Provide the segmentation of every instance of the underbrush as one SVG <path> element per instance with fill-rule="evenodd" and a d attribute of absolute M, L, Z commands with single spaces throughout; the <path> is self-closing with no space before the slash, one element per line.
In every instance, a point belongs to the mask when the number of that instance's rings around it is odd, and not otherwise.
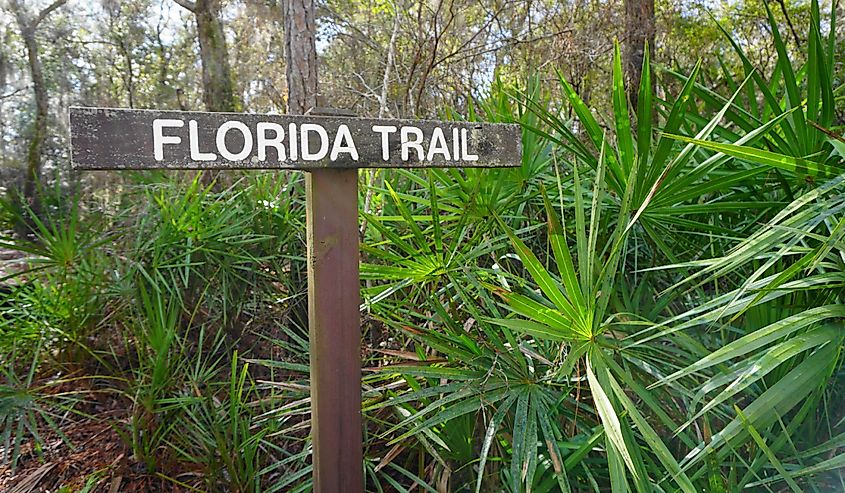
<path fill-rule="evenodd" d="M 724 94 L 698 83 L 699 70 L 653 73 L 646 53 L 637 109 L 627 105 L 619 46 L 614 51 L 610 115 L 596 115 L 562 76 L 556 84 L 565 101 L 552 101 L 538 78 L 519 88 L 498 81 L 471 117 L 523 125 L 523 161 L 518 169 L 398 171 L 363 176 L 361 200 L 365 447 L 367 491 L 831 491 L 845 488 L 845 420 L 842 352 L 845 314 L 845 180 L 840 127 L 834 125 L 844 88 L 833 88 L 832 42 L 821 37 L 818 7 L 815 2 L 804 62 L 796 67 L 772 23 L 779 70 L 766 80 L 749 66 L 738 44 L 736 74 L 727 67 Z M 23 240 L 3 240 L 3 247 L 27 253 L 30 268 L 5 290 L 0 305 L 0 349 L 4 362 L 0 401 L 4 460 L 15 469 L 25 455 L 50 460 L 44 436 L 59 437 L 68 421 L 103 420 L 123 440 L 125 468 L 179 488 L 207 491 L 266 492 L 311 490 L 303 178 L 296 172 L 225 177 L 230 186 L 204 186 L 198 176 L 134 174 L 116 185 L 111 203 L 77 197 L 53 214 L 26 214 L 35 234 Z M 103 490 L 108 473 L 98 469 L 90 488 Z M 665 102 L 652 91 L 652 80 L 665 84 Z"/>

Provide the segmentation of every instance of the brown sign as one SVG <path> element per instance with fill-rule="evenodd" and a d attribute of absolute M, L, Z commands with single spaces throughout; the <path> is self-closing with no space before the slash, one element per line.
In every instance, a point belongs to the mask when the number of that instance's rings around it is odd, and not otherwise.
<path fill-rule="evenodd" d="M 514 167 L 521 162 L 521 133 L 518 125 L 436 121 L 367 119 L 362 118 L 136 110 L 79 107 L 70 109 L 72 164 L 74 169 L 306 169 L 384 167 L 408 168 L 419 167 Z"/>

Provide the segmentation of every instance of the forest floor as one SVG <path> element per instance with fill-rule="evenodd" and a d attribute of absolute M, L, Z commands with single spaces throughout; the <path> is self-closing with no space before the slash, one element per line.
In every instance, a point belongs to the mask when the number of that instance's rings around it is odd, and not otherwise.
<path fill-rule="evenodd" d="M 53 392 L 69 392 L 79 396 L 82 405 L 75 408 L 74 413 L 61 416 L 51 415 L 55 428 L 39 421 L 39 440 L 34 440 L 31 435 L 22 443 L 19 451 L 14 451 L 14 441 L 7 443 L 0 442 L 0 458 L 7 459 L 13 454 L 20 456 L 14 470 L 8 460 L 0 460 L 0 493 L 100 493 L 173 492 L 191 491 L 160 475 L 146 473 L 143 465 L 134 459 L 132 451 L 117 429 L 127 427 L 131 407 L 118 399 L 93 390 L 86 395 L 85 390 L 55 388 Z M 19 277 L 5 278 L 27 269 L 27 258 L 21 252 L 0 248 L 0 290 L 19 280 Z"/>
<path fill-rule="evenodd" d="M 34 440 L 28 440 L 21 448 L 19 461 L 14 473 L 7 463 L 0 467 L 0 491 L 8 493 L 54 493 L 75 492 L 98 493 L 181 492 L 191 490 L 180 487 L 163 476 L 147 473 L 142 465 L 133 459 L 132 450 L 117 431 L 121 423 L 129 418 L 121 415 L 126 409 L 115 400 L 114 409 L 102 412 L 97 415 L 67 421 L 55 431 L 46 427 L 42 430 L 40 446 L 36 446 Z M 0 455 L 5 452 L 0 445 Z"/>

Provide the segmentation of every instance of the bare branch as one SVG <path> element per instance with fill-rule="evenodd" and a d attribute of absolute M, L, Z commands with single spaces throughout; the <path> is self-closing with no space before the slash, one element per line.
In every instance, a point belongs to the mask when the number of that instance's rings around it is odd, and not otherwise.
<path fill-rule="evenodd" d="M 196 12 L 196 3 L 189 0 L 174 0 L 175 2 L 184 8 L 192 12 Z"/>
<path fill-rule="evenodd" d="M 11 92 L 6 94 L 0 95 L 0 101 L 16 96 L 18 94 L 31 88 L 33 86 L 26 86 L 17 89 Z"/>
<path fill-rule="evenodd" d="M 41 22 L 55 10 L 67 3 L 67 0 L 57 0 L 41 11 L 36 18 L 32 24 L 31 28 L 34 30 Z"/>
<path fill-rule="evenodd" d="M 354 39 L 358 39 L 376 51 L 381 48 L 379 44 L 369 36 L 347 19 L 334 10 L 328 5 L 319 5 L 320 14 L 324 14 L 330 17 L 340 26 L 348 28 L 354 34 L 346 34 L 348 36 Z M 340 32 L 339 35 L 343 36 L 345 33 Z"/>
<path fill-rule="evenodd" d="M 393 28 L 387 50 L 387 58 L 385 62 L 385 68 L 383 74 L 382 86 L 379 101 L 379 112 L 378 117 L 383 118 L 385 113 L 389 111 L 387 104 L 389 79 L 390 75 L 390 70 L 393 64 L 396 43 L 400 25 L 399 12 L 397 8 L 394 18 Z"/>

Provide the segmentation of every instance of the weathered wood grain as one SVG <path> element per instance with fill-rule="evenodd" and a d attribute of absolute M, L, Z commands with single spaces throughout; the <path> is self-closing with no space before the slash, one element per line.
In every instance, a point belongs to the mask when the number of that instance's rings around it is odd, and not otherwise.
<path fill-rule="evenodd" d="M 518 125 L 414 120 L 394 120 L 339 117 L 162 111 L 75 107 L 70 109 L 72 163 L 73 169 L 102 170 L 141 169 L 311 169 L 379 167 L 392 168 L 441 167 L 513 167 L 521 164 L 521 131 Z M 305 161 L 286 155 L 284 160 L 279 160 L 275 148 L 267 147 L 264 162 L 258 160 L 256 140 L 258 122 L 276 123 L 288 129 L 290 124 L 315 123 L 325 128 L 329 136 L 330 145 L 339 126 L 345 123 L 351 132 L 359 157 L 357 162 L 344 155 L 332 162 L 328 157 L 317 161 Z M 423 147 L 427 148 L 435 129 L 440 128 L 445 136 L 451 154 L 453 129 L 466 130 L 468 153 L 478 155 L 477 161 L 448 159 L 441 154 L 420 159 L 416 152 L 410 152 L 407 160 L 400 157 L 400 131 L 391 133 L 388 139 L 389 159 L 383 160 L 381 134 L 373 131 L 373 125 L 414 126 L 423 131 Z M 244 159 L 237 161 L 226 160 L 216 152 L 216 133 L 221 124 L 230 121 L 242 122 L 253 134 L 252 150 Z M 165 145 L 162 160 L 154 159 L 153 121 L 157 119 L 170 119 L 184 121 L 182 128 L 166 128 L 166 135 L 180 138 L 182 143 Z M 192 120 L 197 122 L 197 147 L 199 151 L 217 153 L 217 159 L 210 161 L 196 161 L 191 158 L 188 122 Z M 240 151 L 244 146 L 244 138 L 237 130 L 225 133 L 226 147 Z M 319 144 L 312 139 L 309 149 L 316 151 Z"/>

